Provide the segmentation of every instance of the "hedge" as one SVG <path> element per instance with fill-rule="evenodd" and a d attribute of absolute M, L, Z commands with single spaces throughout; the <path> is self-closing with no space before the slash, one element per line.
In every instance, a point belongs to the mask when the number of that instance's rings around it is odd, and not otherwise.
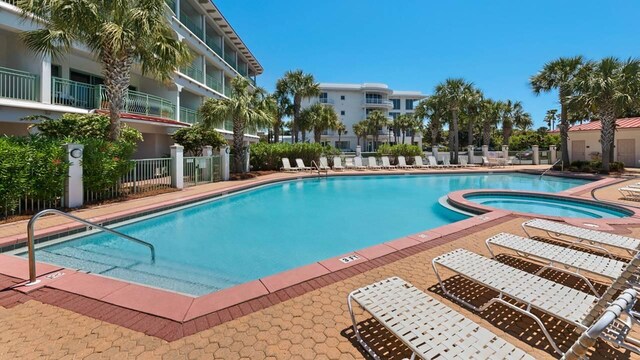
<path fill-rule="evenodd" d="M 321 156 L 332 157 L 341 154 L 340 150 L 330 147 L 324 147 L 320 144 L 316 143 L 297 143 L 293 144 L 283 143 L 257 143 L 251 145 L 250 152 L 250 164 L 252 170 L 279 170 L 282 166 L 281 158 L 288 158 L 293 165 L 296 158 L 301 158 L 307 166 L 311 166 L 311 161 L 318 163 Z"/>

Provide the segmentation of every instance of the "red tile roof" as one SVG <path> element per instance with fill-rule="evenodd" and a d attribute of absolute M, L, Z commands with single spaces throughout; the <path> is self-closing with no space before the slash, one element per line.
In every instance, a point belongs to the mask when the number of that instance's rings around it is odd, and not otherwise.
<path fill-rule="evenodd" d="M 640 117 L 634 117 L 632 118 L 622 118 L 616 120 L 616 129 L 635 128 L 640 128 Z M 575 125 L 570 127 L 569 131 L 593 131 L 600 130 L 601 126 L 600 121 L 594 121 L 586 123 L 579 125 Z M 557 129 L 552 132 L 558 132 Z"/>

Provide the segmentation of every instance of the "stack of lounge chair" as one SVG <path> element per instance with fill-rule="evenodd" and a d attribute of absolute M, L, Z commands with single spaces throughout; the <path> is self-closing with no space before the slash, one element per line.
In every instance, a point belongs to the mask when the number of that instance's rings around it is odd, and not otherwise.
<path fill-rule="evenodd" d="M 633 200 L 640 200 L 640 182 L 637 183 L 628 185 L 624 187 L 618 189 L 618 191 L 622 194 L 623 198 Z"/>
<path fill-rule="evenodd" d="M 630 336 L 632 326 L 640 322 L 640 314 L 633 310 L 636 300 L 640 262 L 640 240 L 632 238 L 540 219 L 534 219 L 521 224 L 529 238 L 502 233 L 485 240 L 492 257 L 498 247 L 543 265 L 541 270 L 534 274 L 464 249 L 458 249 L 434 258 L 432 264 L 440 286 L 445 295 L 476 311 L 481 312 L 498 303 L 535 321 L 555 351 L 566 359 L 583 359 L 598 338 L 640 355 L 640 341 Z M 533 359 L 528 354 L 399 278 L 393 277 L 356 290 L 349 295 L 348 304 L 357 340 L 374 358 L 380 358 L 363 339 L 357 327 L 352 305 L 353 300 L 414 352 L 412 357 L 449 359 L 456 358 Z M 480 306 L 475 306 L 448 289 L 440 274 L 441 267 L 495 292 L 495 296 Z M 566 353 L 561 350 L 534 309 L 573 325 L 581 335 Z M 538 275 L 550 268 L 577 276 L 588 284 L 591 293 L 587 293 Z M 592 283 L 582 273 L 593 274 L 611 283 L 604 293 L 598 293 Z M 553 239 L 568 243 L 566 247 L 531 237 L 530 233 L 535 230 L 543 232 Z M 611 249 L 622 250 L 632 257 L 628 261 L 610 254 Z M 605 252 L 600 254 L 579 250 L 587 250 L 596 248 Z"/>

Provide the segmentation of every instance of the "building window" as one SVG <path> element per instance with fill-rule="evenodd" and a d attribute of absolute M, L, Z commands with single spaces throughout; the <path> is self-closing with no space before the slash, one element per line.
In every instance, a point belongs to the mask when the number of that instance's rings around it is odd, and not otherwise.
<path fill-rule="evenodd" d="M 398 112 L 389 112 L 389 117 L 390 117 L 394 120 L 401 114 Z"/>
<path fill-rule="evenodd" d="M 381 104 L 382 102 L 382 95 L 380 94 L 373 94 L 367 93 L 365 97 L 366 101 L 366 103 L 377 104 Z"/>
<path fill-rule="evenodd" d="M 395 110 L 399 110 L 400 108 L 400 103 L 401 103 L 400 99 L 391 99 L 391 100 L 393 104 L 393 109 Z"/>
<path fill-rule="evenodd" d="M 345 95 L 341 95 L 340 99 L 343 100 L 345 100 Z"/>
<path fill-rule="evenodd" d="M 350 149 L 350 141 L 335 141 L 335 147 L 342 150 L 346 149 Z"/>
<path fill-rule="evenodd" d="M 328 94 L 326 92 L 322 92 L 319 97 L 319 102 L 322 103 L 328 103 Z"/>
<path fill-rule="evenodd" d="M 345 115 L 346 112 L 343 110 L 339 113 L 342 115 Z"/>
<path fill-rule="evenodd" d="M 414 102 L 417 100 L 413 99 L 406 99 L 405 102 L 405 109 L 408 110 L 413 110 L 414 108 Z"/>
<path fill-rule="evenodd" d="M 52 64 L 51 67 L 51 76 L 54 77 L 61 78 L 62 76 L 61 66 L 59 65 Z"/>

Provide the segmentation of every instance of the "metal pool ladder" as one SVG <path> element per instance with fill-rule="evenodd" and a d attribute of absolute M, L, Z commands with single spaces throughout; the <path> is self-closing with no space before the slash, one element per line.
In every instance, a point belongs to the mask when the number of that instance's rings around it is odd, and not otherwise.
<path fill-rule="evenodd" d="M 27 237 L 29 269 L 29 283 L 25 284 L 28 286 L 37 284 L 40 280 L 36 280 L 36 268 L 34 242 L 34 225 L 37 220 L 44 215 L 54 213 L 81 223 L 90 227 L 93 227 L 147 247 L 150 249 L 152 263 L 155 263 L 155 249 L 153 245 L 145 241 L 135 238 L 112 229 L 107 228 L 101 225 L 83 219 L 56 209 L 45 209 L 34 215 L 28 222 Z"/>
<path fill-rule="evenodd" d="M 314 161 L 316 160 L 312 160 L 311 162 L 312 168 L 314 165 L 318 173 L 318 177 L 320 176 L 321 172 L 323 172 L 325 173 L 325 177 L 328 176 L 328 170 L 324 169 L 321 169 L 319 165 Z"/>
<path fill-rule="evenodd" d="M 540 175 L 540 179 L 549 171 L 553 169 L 556 164 L 561 163 L 562 163 L 562 172 L 564 167 L 564 164 L 562 160 L 563 159 L 559 159 L 555 162 L 547 169 Z"/>

